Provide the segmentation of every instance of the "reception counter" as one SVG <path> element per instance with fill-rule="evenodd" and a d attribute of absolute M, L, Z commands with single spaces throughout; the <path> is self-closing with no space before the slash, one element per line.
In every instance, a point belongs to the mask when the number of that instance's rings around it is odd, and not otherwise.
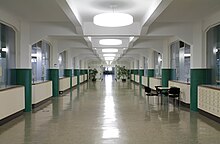
<path fill-rule="evenodd" d="M 25 97 L 24 86 L 11 86 L 7 87 L 3 88 L 5 89 L 0 89 L 0 125 L 1 125 L 10 120 L 11 120 L 16 117 L 22 114 L 23 111 L 25 107 Z"/>
<path fill-rule="evenodd" d="M 161 84 L 161 78 L 150 77 L 149 80 L 149 87 L 154 90 L 156 90 L 155 87 L 156 86 L 160 86 Z"/>
<path fill-rule="evenodd" d="M 76 86 L 77 84 L 77 76 L 73 76 L 75 77 L 72 77 L 72 87 Z"/>
<path fill-rule="evenodd" d="M 220 86 L 202 85 L 203 86 L 198 86 L 198 107 L 201 113 L 211 118 L 220 122 Z"/>
<path fill-rule="evenodd" d="M 134 74 L 131 74 L 131 80 L 134 81 Z"/>
<path fill-rule="evenodd" d="M 148 77 L 142 76 L 142 85 L 144 86 L 148 86 Z"/>
<path fill-rule="evenodd" d="M 62 92 L 70 88 L 70 77 L 63 77 L 65 78 L 60 78 L 59 81 L 59 91 Z"/>
<path fill-rule="evenodd" d="M 35 105 L 44 101 L 50 98 L 51 96 L 52 98 L 52 81 L 44 81 L 46 82 L 41 82 L 33 84 L 32 85 L 32 104 L 35 108 Z"/>
<path fill-rule="evenodd" d="M 139 83 L 139 75 L 135 75 L 135 82 L 138 83 Z"/>

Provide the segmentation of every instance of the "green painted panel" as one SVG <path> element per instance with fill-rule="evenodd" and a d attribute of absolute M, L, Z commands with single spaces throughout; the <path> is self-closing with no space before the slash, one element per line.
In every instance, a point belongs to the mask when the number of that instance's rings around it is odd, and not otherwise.
<path fill-rule="evenodd" d="M 83 72 L 80 68 L 79 72 L 81 76 L 83 73 Z"/>
<path fill-rule="evenodd" d="M 142 84 L 142 76 L 144 76 L 144 71 L 145 70 L 141 69 L 139 71 L 139 82 L 141 86 Z"/>
<path fill-rule="evenodd" d="M 135 75 L 138 75 L 139 74 L 139 70 L 137 69 L 135 69 L 134 72 Z"/>
<path fill-rule="evenodd" d="M 148 69 L 148 77 L 154 77 L 154 69 Z"/>
<path fill-rule="evenodd" d="M 53 97 L 58 97 L 59 95 L 59 69 L 48 69 L 49 73 L 48 71 L 48 76 L 49 80 L 53 81 L 52 82 L 53 93 Z"/>
<path fill-rule="evenodd" d="M 81 84 L 80 83 L 80 69 L 74 69 L 74 76 L 77 76 L 77 85 Z"/>
<path fill-rule="evenodd" d="M 78 76 L 79 70 L 80 69 L 74 69 L 74 76 Z"/>
<path fill-rule="evenodd" d="M 135 75 L 139 75 L 139 70 L 138 69 L 134 69 L 133 71 L 134 73 L 134 82 L 136 80 L 135 77 Z"/>
<path fill-rule="evenodd" d="M 64 69 L 64 76 L 66 77 L 70 77 L 70 89 L 72 86 L 72 69 Z"/>
<path fill-rule="evenodd" d="M 150 77 L 154 77 L 154 71 L 156 70 L 152 69 L 148 69 L 147 75 L 148 73 L 147 77 L 148 75 L 148 87 L 149 85 L 149 79 Z"/>
<path fill-rule="evenodd" d="M 212 75 L 211 69 L 191 69 L 191 78 L 190 85 L 191 83 L 190 94 L 190 109 L 193 111 L 198 111 L 198 107 L 197 103 L 198 99 L 198 90 L 197 92 L 198 85 L 205 84 L 211 84 L 211 73 Z"/>
<path fill-rule="evenodd" d="M 17 84 L 16 79 L 16 69 L 10 69 L 10 84 L 12 85 L 16 85 Z"/>
<path fill-rule="evenodd" d="M 11 69 L 11 75 L 13 78 L 13 84 L 22 85 L 25 87 L 25 112 L 30 112 L 32 109 L 32 70 L 30 69 Z"/>
<path fill-rule="evenodd" d="M 171 80 L 171 76 L 172 72 L 171 74 L 172 70 L 170 69 L 162 69 L 162 85 L 163 87 L 167 87 L 168 85 L 168 81 Z"/>

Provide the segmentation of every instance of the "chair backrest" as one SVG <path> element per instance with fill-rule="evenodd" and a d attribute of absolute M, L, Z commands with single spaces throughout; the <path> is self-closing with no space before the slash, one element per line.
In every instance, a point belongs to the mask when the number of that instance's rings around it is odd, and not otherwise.
<path fill-rule="evenodd" d="M 169 94 L 176 94 L 176 95 L 180 94 L 180 88 L 175 87 L 171 87 L 169 90 Z"/>
<path fill-rule="evenodd" d="M 147 93 L 151 93 L 151 88 L 147 86 L 145 86 L 145 92 Z"/>

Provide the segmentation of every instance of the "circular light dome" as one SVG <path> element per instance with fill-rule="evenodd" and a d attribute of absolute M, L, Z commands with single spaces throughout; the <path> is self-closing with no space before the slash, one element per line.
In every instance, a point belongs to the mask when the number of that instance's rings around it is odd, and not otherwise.
<path fill-rule="evenodd" d="M 118 39 L 101 39 L 99 42 L 100 45 L 121 45 L 122 44 L 122 40 Z"/>
<path fill-rule="evenodd" d="M 129 25 L 133 23 L 133 17 L 131 15 L 123 13 L 101 13 L 103 14 L 99 14 L 95 16 L 94 15 L 93 22 L 93 23 L 99 26 L 108 27 L 118 27 L 125 26 Z"/>

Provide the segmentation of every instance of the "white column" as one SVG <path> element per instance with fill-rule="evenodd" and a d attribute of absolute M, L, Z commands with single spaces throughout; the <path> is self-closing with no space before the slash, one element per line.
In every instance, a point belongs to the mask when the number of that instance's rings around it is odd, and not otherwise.
<path fill-rule="evenodd" d="M 170 53 L 169 55 L 170 51 L 169 44 L 168 40 L 164 40 L 163 42 L 163 46 L 162 61 L 162 69 L 169 69 L 170 67 Z"/>
<path fill-rule="evenodd" d="M 33 67 L 31 65 L 31 52 L 30 35 L 30 27 L 29 23 L 25 22 L 22 21 L 20 24 L 20 31 L 18 33 L 18 46 L 16 50 L 17 50 L 16 53 L 16 64 L 17 68 L 29 68 Z"/>
<path fill-rule="evenodd" d="M 199 23 L 195 23 L 193 29 L 193 46 L 191 48 L 191 68 L 204 68 L 208 67 L 206 65 L 206 52 L 204 43 L 205 39 L 203 35 L 202 27 L 202 23 L 200 21 Z"/>
<path fill-rule="evenodd" d="M 75 69 L 79 69 L 80 67 L 80 59 L 77 57 L 75 57 L 75 67 L 76 65 Z"/>
<path fill-rule="evenodd" d="M 72 65 L 73 60 L 72 53 L 71 52 L 73 51 L 69 50 L 66 50 L 66 64 L 65 68 L 68 69 L 73 69 L 73 63 Z"/>
<path fill-rule="evenodd" d="M 58 49 L 57 42 L 56 40 L 51 40 L 53 39 L 49 40 L 51 44 L 50 53 L 50 68 L 53 69 L 58 69 L 59 67 L 59 60 L 58 62 L 59 57 L 59 53 Z"/>
<path fill-rule="evenodd" d="M 148 64 L 148 69 L 155 69 L 154 62 L 154 51 L 153 50 L 149 50 Z"/>
<path fill-rule="evenodd" d="M 135 60 L 134 63 L 134 69 L 139 69 L 139 60 Z"/>
<path fill-rule="evenodd" d="M 142 55 L 139 60 L 139 69 L 144 69 L 144 57 Z"/>

